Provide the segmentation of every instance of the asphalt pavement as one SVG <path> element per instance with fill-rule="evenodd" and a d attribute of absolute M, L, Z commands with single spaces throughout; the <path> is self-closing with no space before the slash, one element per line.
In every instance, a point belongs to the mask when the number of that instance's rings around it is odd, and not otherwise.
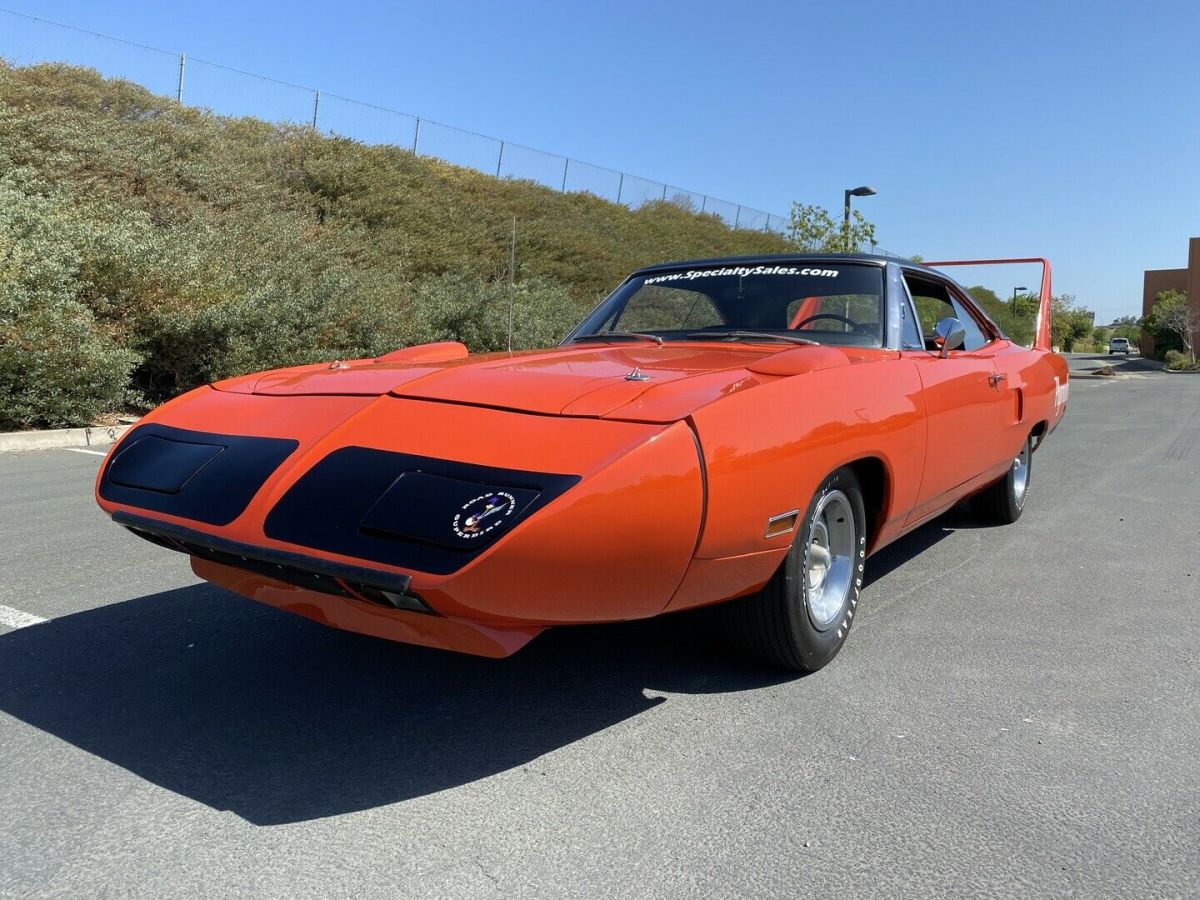
<path fill-rule="evenodd" d="M 872 558 L 855 629 L 842 653 L 825 671 L 803 678 L 755 667 L 729 649 L 704 615 L 550 632 L 507 661 L 477 660 L 338 632 L 197 583 L 183 558 L 140 541 L 108 522 L 90 498 L 100 456 L 61 450 L 0 454 L 0 830 L 0 896 L 296 896 L 579 897 L 965 895 L 1198 896 L 1200 884 L 1200 379 L 1151 372 L 1128 380 L 1073 383 L 1067 420 L 1034 457 L 1032 490 L 1023 519 L 1011 527 L 978 527 L 958 509 Z"/>
<path fill-rule="evenodd" d="M 1115 374 L 1138 377 L 1150 373 L 1162 373 L 1165 367 L 1161 361 L 1144 358 L 1135 352 L 1130 354 L 1110 354 L 1106 352 L 1097 353 L 1071 353 L 1061 354 L 1067 359 L 1071 375 L 1086 374 L 1094 374 L 1102 368 L 1111 368 Z"/>

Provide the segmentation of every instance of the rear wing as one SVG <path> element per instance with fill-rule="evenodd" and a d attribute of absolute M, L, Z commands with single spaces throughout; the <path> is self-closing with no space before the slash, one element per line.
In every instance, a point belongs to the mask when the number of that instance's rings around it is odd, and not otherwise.
<path fill-rule="evenodd" d="M 960 260 L 922 263 L 930 268 L 939 268 L 953 266 L 967 266 L 1040 263 L 1043 269 L 1041 281 L 1039 309 L 1035 326 L 1034 349 L 1051 350 L 1051 264 L 1046 258 L 1011 258 L 1004 259 Z"/>

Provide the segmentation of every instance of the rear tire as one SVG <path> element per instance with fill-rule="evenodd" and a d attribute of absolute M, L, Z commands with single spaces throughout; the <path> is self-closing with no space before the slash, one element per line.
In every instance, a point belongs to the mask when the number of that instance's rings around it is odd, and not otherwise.
<path fill-rule="evenodd" d="M 865 511 L 860 485 L 852 469 L 842 468 L 831 474 L 818 489 L 801 520 L 799 530 L 779 570 L 760 592 L 730 603 L 736 629 L 743 643 L 754 655 L 774 665 L 810 673 L 827 665 L 842 648 L 856 612 L 862 583 L 866 543 Z"/>
<path fill-rule="evenodd" d="M 971 498 L 971 509 L 981 521 L 997 524 L 1011 524 L 1019 519 L 1028 497 L 1032 473 L 1032 434 L 1027 439 L 1004 477 Z"/>

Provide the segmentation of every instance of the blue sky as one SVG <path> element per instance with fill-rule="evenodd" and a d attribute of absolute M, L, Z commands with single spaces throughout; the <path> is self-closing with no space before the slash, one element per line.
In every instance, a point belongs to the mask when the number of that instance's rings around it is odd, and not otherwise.
<path fill-rule="evenodd" d="M 870 183 L 879 195 L 859 201 L 886 249 L 933 258 L 1047 255 L 1055 265 L 1055 291 L 1073 293 L 1101 319 L 1140 312 L 1142 269 L 1184 266 L 1187 236 L 1200 234 L 1200 76 L 1195 61 L 1200 2 L 861 2 L 842 4 L 795 2 L 419 2 L 147 2 L 143 0 L 0 0 L 3 6 L 409 112 L 780 213 L 796 199 L 840 210 L 843 188 Z M 999 294 L 1036 283 L 1033 269 L 986 279 Z M 13 18 L 0 16 L 0 55 L 22 57 L 19 41 Z M 170 66 L 161 69 L 164 89 L 171 84 Z M 84 51 L 64 40 L 64 55 Z M 265 87 L 263 102 L 283 102 Z"/>

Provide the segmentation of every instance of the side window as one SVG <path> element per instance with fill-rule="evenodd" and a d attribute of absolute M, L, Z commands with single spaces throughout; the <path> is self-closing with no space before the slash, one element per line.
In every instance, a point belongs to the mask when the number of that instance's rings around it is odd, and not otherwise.
<path fill-rule="evenodd" d="M 933 340 L 936 323 L 944 318 L 957 316 L 950 302 L 945 288 L 935 283 L 922 281 L 905 275 L 905 281 L 912 296 L 918 320 L 917 324 L 921 334 L 920 344 L 928 350 L 938 350 Z"/>
<path fill-rule="evenodd" d="M 697 291 L 652 285 L 640 288 L 628 301 L 611 330 L 628 331 L 685 330 L 723 325 L 724 321 L 712 300 L 707 294 Z"/>
<path fill-rule="evenodd" d="M 967 308 L 956 302 L 946 287 L 940 283 L 923 281 L 906 275 L 905 279 L 913 298 L 924 347 L 930 350 L 937 350 L 936 344 L 932 341 L 937 322 L 944 318 L 951 317 L 959 319 L 966 331 L 963 349 L 968 351 L 981 349 L 989 340 Z"/>
<path fill-rule="evenodd" d="M 979 349 L 987 344 L 991 339 L 984 331 L 978 320 L 963 300 L 953 292 L 950 299 L 956 310 L 957 317 L 963 323 L 967 333 L 963 349 L 970 350 Z"/>

